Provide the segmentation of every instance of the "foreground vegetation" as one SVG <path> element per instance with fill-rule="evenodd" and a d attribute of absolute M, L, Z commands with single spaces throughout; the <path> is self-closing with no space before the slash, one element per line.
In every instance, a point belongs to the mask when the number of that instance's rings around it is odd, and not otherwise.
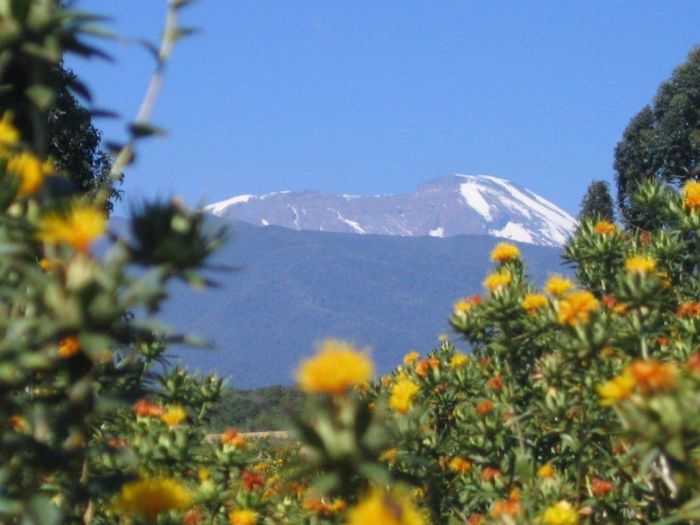
<path fill-rule="evenodd" d="M 203 215 L 174 202 L 149 202 L 134 214 L 129 239 L 107 232 L 107 204 L 138 139 L 156 131 L 147 118 L 173 44 L 187 32 L 177 28 L 177 16 L 188 0 L 171 0 L 153 83 L 127 143 L 116 149 L 108 183 L 87 188 L 65 186 L 65 165 L 49 157 L 50 114 L 56 94 L 47 81 L 65 53 L 100 54 L 80 39 L 93 32 L 93 18 L 47 1 L 1 1 L 0 68 L 23 71 L 22 84 L 12 84 L 12 102 L 0 121 L 0 254 L 0 519 L 3 523 L 178 524 L 374 524 L 481 523 L 567 525 L 603 523 L 671 524 L 700 521 L 700 322 L 699 281 L 700 183 L 690 179 L 681 189 L 652 180 L 637 185 L 632 204 L 644 215 L 645 229 L 622 230 L 607 220 L 587 220 L 566 247 L 566 259 L 576 268 L 576 282 L 553 275 L 541 291 L 530 283 L 516 246 L 497 244 L 491 255 L 495 270 L 484 279 L 484 293 L 457 302 L 450 321 L 472 346 L 472 355 L 458 354 L 446 339 L 424 355 L 409 353 L 394 372 L 376 381 L 369 354 L 341 341 L 327 341 L 296 372 L 303 406 L 292 419 L 294 445 L 249 440 L 232 427 L 212 437 L 207 427 L 225 390 L 220 378 L 196 376 L 163 363 L 168 342 L 184 337 L 161 335 L 151 316 L 159 310 L 167 281 L 178 278 L 200 288 L 210 284 L 201 272 L 226 233 L 206 229 Z M 99 256 L 91 249 L 99 237 L 109 246 Z"/>

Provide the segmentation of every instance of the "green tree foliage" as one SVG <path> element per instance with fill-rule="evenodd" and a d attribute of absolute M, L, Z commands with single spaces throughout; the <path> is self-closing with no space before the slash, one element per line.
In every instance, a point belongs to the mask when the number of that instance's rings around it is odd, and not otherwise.
<path fill-rule="evenodd" d="M 295 388 L 280 386 L 272 386 L 251 390 L 238 390 L 228 389 L 223 391 L 219 402 L 213 407 L 211 420 L 208 426 L 214 431 L 221 431 L 231 427 L 244 431 L 265 431 L 284 430 L 286 422 L 292 414 L 298 412 L 302 405 L 303 395 Z"/>
<path fill-rule="evenodd" d="M 631 120 L 615 150 L 614 168 L 616 172 L 618 205 L 625 220 L 631 225 L 639 226 L 635 216 L 636 208 L 632 198 L 636 186 L 643 180 L 654 178 L 681 185 L 684 181 L 700 177 L 700 47 L 692 50 L 687 61 L 676 69 L 671 78 L 660 86 L 651 106 L 646 106 Z"/>
<path fill-rule="evenodd" d="M 613 222 L 615 217 L 613 200 L 610 194 L 608 182 L 597 180 L 590 184 L 582 201 L 579 217 L 580 221 L 587 220 L 603 220 Z"/>

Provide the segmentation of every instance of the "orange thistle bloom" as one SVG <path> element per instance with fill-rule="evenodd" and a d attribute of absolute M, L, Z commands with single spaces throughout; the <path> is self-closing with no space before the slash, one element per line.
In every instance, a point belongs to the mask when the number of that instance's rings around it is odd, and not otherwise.
<path fill-rule="evenodd" d="M 244 470 L 241 476 L 241 481 L 244 488 L 248 491 L 252 492 L 262 488 L 265 483 L 263 476 L 258 473 L 248 470 Z"/>
<path fill-rule="evenodd" d="M 8 424 L 17 432 L 23 432 L 26 428 L 26 420 L 22 416 L 18 415 L 13 415 L 8 418 Z"/>
<path fill-rule="evenodd" d="M 696 181 L 689 181 L 683 186 L 682 192 L 684 200 L 684 204 L 686 208 L 693 210 L 700 208 L 700 182 Z"/>
<path fill-rule="evenodd" d="M 81 350 L 80 342 L 78 338 L 74 336 L 70 336 L 63 339 L 59 342 L 58 349 L 58 356 L 64 359 L 71 357 L 76 354 Z"/>
<path fill-rule="evenodd" d="M 700 352 L 697 352 L 686 361 L 685 365 L 688 370 L 694 374 L 700 375 Z"/>
<path fill-rule="evenodd" d="M 483 515 L 479 514 L 474 513 L 476 514 L 471 514 L 468 519 L 468 525 L 480 525 L 483 520 Z"/>
<path fill-rule="evenodd" d="M 515 245 L 508 243 L 498 243 L 495 247 L 491 253 L 491 258 L 492 262 L 503 263 L 511 261 L 520 259 L 520 253 L 518 249 Z"/>
<path fill-rule="evenodd" d="M 545 478 L 545 479 L 554 477 L 555 471 L 553 466 L 551 463 L 547 463 L 543 465 L 538 469 L 538 475 L 543 478 Z"/>
<path fill-rule="evenodd" d="M 546 307 L 549 303 L 549 301 L 545 295 L 537 293 L 533 293 L 526 296 L 522 301 L 522 305 L 529 315 L 533 316 L 542 308 Z"/>
<path fill-rule="evenodd" d="M 616 226 L 612 223 L 604 220 L 598 222 L 594 227 L 595 232 L 600 235 L 605 235 L 614 234 L 617 230 Z"/>
<path fill-rule="evenodd" d="M 598 301 L 590 292 L 583 290 L 569 293 L 565 298 L 560 301 L 557 317 L 559 324 L 574 327 L 583 324 L 587 324 L 590 318 L 590 314 L 598 308 Z"/>
<path fill-rule="evenodd" d="M 431 370 L 437 369 L 440 365 L 440 360 L 433 358 L 428 358 L 430 359 L 425 359 L 421 361 L 417 364 L 415 369 L 417 375 L 423 377 Z"/>
<path fill-rule="evenodd" d="M 507 500 L 502 500 L 495 503 L 490 513 L 493 518 L 500 518 L 506 516 L 515 517 L 521 513 L 520 495 L 518 489 L 513 489 L 510 494 Z"/>
<path fill-rule="evenodd" d="M 492 467 L 485 467 L 482 471 L 482 478 L 486 481 L 492 481 L 503 476 L 500 470 L 496 468 Z"/>
<path fill-rule="evenodd" d="M 490 365 L 491 363 L 491 359 L 488 357 L 483 357 L 478 360 L 478 364 L 482 367 L 486 367 Z"/>
<path fill-rule="evenodd" d="M 244 448 L 245 444 L 245 439 L 243 436 L 239 435 L 237 431 L 233 429 L 227 429 L 220 437 L 220 442 L 223 446 L 228 445 L 238 449 Z"/>
<path fill-rule="evenodd" d="M 450 470 L 457 473 L 461 474 L 465 474 L 472 470 L 472 464 L 467 460 L 460 457 L 455 457 L 449 461 L 448 465 Z"/>
<path fill-rule="evenodd" d="M 613 489 L 613 485 L 610 481 L 599 478 L 594 478 L 591 482 L 591 490 L 595 497 L 603 497 L 609 493 Z"/>
<path fill-rule="evenodd" d="M 695 317 L 700 315 L 700 302 L 690 301 L 680 304 L 676 311 L 676 315 L 679 317 Z"/>
<path fill-rule="evenodd" d="M 503 385 L 503 380 L 501 375 L 497 374 L 489 379 L 486 383 L 487 386 L 491 389 L 495 391 L 499 391 L 502 389 Z"/>
<path fill-rule="evenodd" d="M 346 505 L 345 501 L 341 499 L 336 499 L 328 503 L 324 498 L 310 498 L 302 501 L 302 506 L 304 509 L 314 513 L 329 516 L 345 509 Z"/>
<path fill-rule="evenodd" d="M 478 415 L 483 416 L 488 415 L 493 409 L 493 402 L 489 400 L 483 400 L 476 405 L 475 410 Z"/>
<path fill-rule="evenodd" d="M 204 520 L 204 515 L 200 509 L 189 509 L 183 516 L 183 525 L 201 525 Z"/>
<path fill-rule="evenodd" d="M 161 406 L 146 399 L 142 399 L 133 404 L 133 409 L 137 416 L 142 417 L 160 417 L 164 413 L 164 409 Z"/>
<path fill-rule="evenodd" d="M 678 376 L 678 370 L 675 364 L 671 363 L 664 363 L 653 360 L 637 360 L 629 366 L 630 373 L 635 380 L 637 385 L 642 392 L 649 392 L 663 389 L 675 386 Z"/>

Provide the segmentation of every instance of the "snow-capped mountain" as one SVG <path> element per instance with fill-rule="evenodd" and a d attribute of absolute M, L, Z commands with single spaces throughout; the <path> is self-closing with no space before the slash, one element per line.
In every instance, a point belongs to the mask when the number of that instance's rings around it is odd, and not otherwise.
<path fill-rule="evenodd" d="M 230 218 L 262 226 L 275 225 L 298 230 L 307 230 L 407 236 L 425 236 L 446 237 L 465 234 L 485 234 L 532 244 L 556 246 L 563 244 L 576 226 L 575 219 L 552 203 L 530 191 L 505 179 L 484 175 L 451 175 L 431 180 L 423 184 L 413 193 L 402 195 L 337 195 L 319 192 L 278 192 L 260 196 L 241 195 L 209 205 L 205 208 L 216 216 Z"/>

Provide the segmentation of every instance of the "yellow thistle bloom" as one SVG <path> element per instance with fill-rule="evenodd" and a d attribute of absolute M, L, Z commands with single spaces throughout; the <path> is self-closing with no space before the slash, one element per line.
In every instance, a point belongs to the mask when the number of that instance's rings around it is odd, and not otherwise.
<path fill-rule="evenodd" d="M 557 315 L 558 321 L 560 325 L 575 326 L 588 323 L 591 313 L 598 308 L 598 300 L 589 292 L 584 290 L 582 291 L 575 291 L 568 294 L 559 304 L 559 309 Z"/>
<path fill-rule="evenodd" d="M 529 315 L 535 315 L 538 310 L 545 307 L 549 304 L 549 300 L 543 294 L 535 293 L 531 293 L 526 296 L 522 301 L 522 305 Z"/>
<path fill-rule="evenodd" d="M 190 493 L 183 483 L 173 478 L 146 478 L 125 484 L 115 502 L 115 508 L 122 514 L 136 514 L 146 518 L 149 522 L 154 522 L 159 514 L 172 510 L 185 510 L 190 506 L 192 499 Z"/>
<path fill-rule="evenodd" d="M 461 474 L 465 474 L 471 471 L 472 465 L 469 461 L 460 457 L 455 457 L 449 461 L 448 466 L 451 471 Z"/>
<path fill-rule="evenodd" d="M 512 275 L 507 272 L 496 272 L 491 274 L 484 280 L 483 285 L 492 292 L 494 293 L 498 291 L 512 282 Z"/>
<path fill-rule="evenodd" d="M 602 220 L 597 223 L 594 227 L 595 232 L 600 235 L 606 235 L 613 234 L 617 231 L 617 227 L 613 223 L 606 221 Z"/>
<path fill-rule="evenodd" d="M 700 182 L 696 181 L 688 181 L 684 186 L 682 190 L 683 195 L 684 199 L 684 206 L 690 209 L 693 210 L 700 208 Z"/>
<path fill-rule="evenodd" d="M 67 244 L 71 246 L 78 252 L 84 252 L 88 251 L 92 242 L 104 233 L 107 225 L 107 218 L 105 212 L 99 208 L 88 204 L 75 204 L 66 214 L 52 213 L 46 214 L 40 218 L 38 227 L 37 238 L 41 241 L 51 244 Z"/>
<path fill-rule="evenodd" d="M 459 353 L 455 353 L 451 358 L 449 364 L 450 368 L 455 369 L 460 368 L 469 361 L 469 356 L 465 354 Z"/>
<path fill-rule="evenodd" d="M 39 158 L 32 153 L 27 151 L 23 151 L 12 156 L 7 164 L 7 173 L 19 178 L 20 184 L 18 191 L 18 195 L 30 195 L 36 193 L 42 185 L 45 175 L 52 173 L 54 170 L 52 161 L 42 162 Z"/>
<path fill-rule="evenodd" d="M 325 393 L 333 395 L 344 395 L 353 386 L 367 382 L 371 379 L 374 369 L 373 364 L 366 354 L 357 350 L 347 342 L 329 339 L 321 343 L 319 350 L 316 356 L 302 363 L 297 372 L 297 379 L 301 390 L 311 393 Z"/>
<path fill-rule="evenodd" d="M 472 307 L 473 303 L 467 300 L 461 300 L 456 302 L 454 306 L 453 311 L 454 315 L 467 314 Z"/>
<path fill-rule="evenodd" d="M 541 519 L 545 525 L 578 525 L 579 521 L 579 516 L 577 512 L 569 502 L 562 500 L 545 510 Z"/>
<path fill-rule="evenodd" d="M 63 339 L 59 342 L 58 349 L 58 353 L 59 357 L 63 358 L 67 358 L 71 357 L 79 352 L 81 348 L 80 342 L 78 338 L 74 336 L 70 336 Z"/>
<path fill-rule="evenodd" d="M 418 352 L 414 351 L 412 351 L 405 355 L 403 359 L 403 363 L 406 365 L 410 365 L 414 363 L 418 360 L 420 356 Z"/>
<path fill-rule="evenodd" d="M 250 509 L 239 509 L 241 510 L 232 511 L 229 515 L 229 521 L 230 525 L 254 525 L 256 522 L 258 517 L 258 513 Z"/>
<path fill-rule="evenodd" d="M 160 417 L 160 418 L 169 428 L 173 428 L 177 426 L 181 423 L 187 418 L 187 414 L 185 410 L 180 406 L 176 405 L 168 408 Z"/>
<path fill-rule="evenodd" d="M 541 477 L 546 479 L 554 477 L 555 471 L 553 466 L 551 463 L 547 463 L 538 468 L 538 475 Z"/>
<path fill-rule="evenodd" d="M 574 288 L 574 284 L 570 280 L 559 275 L 552 275 L 548 280 L 545 285 L 545 290 L 550 294 L 558 298 L 562 297 L 565 293 Z"/>
<path fill-rule="evenodd" d="M 628 258 L 625 263 L 625 268 L 628 273 L 638 274 L 643 275 L 652 272 L 656 269 L 656 260 L 646 256 L 636 255 Z"/>
<path fill-rule="evenodd" d="M 389 401 L 389 405 L 391 409 L 400 413 L 405 413 L 409 411 L 413 405 L 413 401 L 420 390 L 420 386 L 409 379 L 404 378 L 397 381 L 392 387 Z"/>
<path fill-rule="evenodd" d="M 398 452 L 397 448 L 390 448 L 382 453 L 379 458 L 379 461 L 385 462 L 391 465 L 395 464 L 398 456 Z"/>
<path fill-rule="evenodd" d="M 503 263 L 511 261 L 520 259 L 520 254 L 519 250 L 515 245 L 508 243 L 498 243 L 495 247 L 491 253 L 491 261 L 498 263 Z"/>
<path fill-rule="evenodd" d="M 597 391 L 601 399 L 600 404 L 603 406 L 612 406 L 629 397 L 632 393 L 636 385 L 636 381 L 627 368 L 622 374 L 604 383 L 597 386 Z"/>
<path fill-rule="evenodd" d="M 426 521 L 422 514 L 415 508 L 407 496 L 398 492 L 386 492 L 374 489 L 356 505 L 348 511 L 346 525 L 424 525 Z"/>
<path fill-rule="evenodd" d="M 20 141 L 21 137 L 19 132 L 12 122 L 14 116 L 9 112 L 5 112 L 0 122 L 0 157 L 6 157 L 12 150 L 16 144 Z"/>

